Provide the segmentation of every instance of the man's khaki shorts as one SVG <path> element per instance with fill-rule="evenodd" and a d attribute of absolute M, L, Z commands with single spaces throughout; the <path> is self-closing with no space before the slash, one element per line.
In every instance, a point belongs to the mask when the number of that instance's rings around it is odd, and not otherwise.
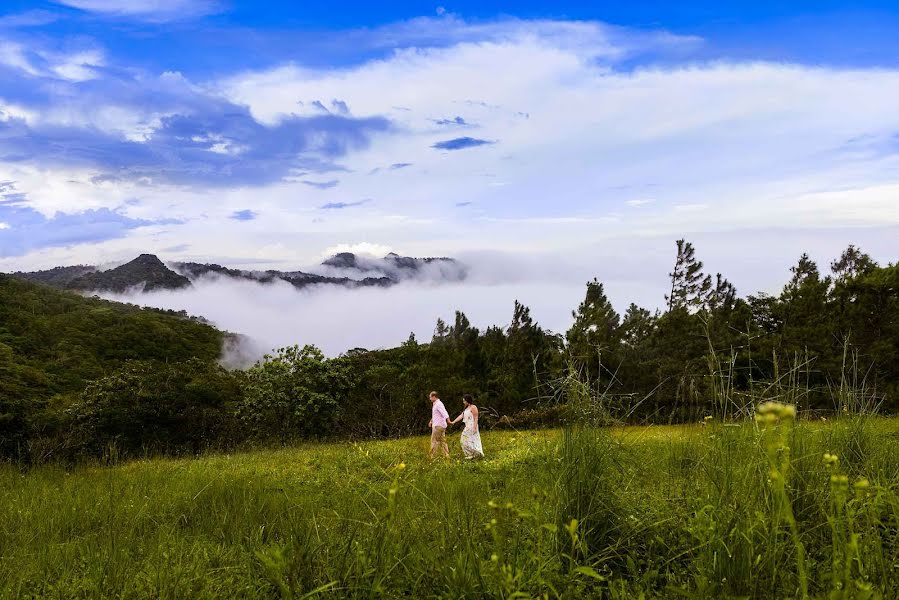
<path fill-rule="evenodd" d="M 431 443 L 431 452 L 443 449 L 448 449 L 445 434 L 446 428 L 443 427 L 436 426 L 432 428 Z"/>

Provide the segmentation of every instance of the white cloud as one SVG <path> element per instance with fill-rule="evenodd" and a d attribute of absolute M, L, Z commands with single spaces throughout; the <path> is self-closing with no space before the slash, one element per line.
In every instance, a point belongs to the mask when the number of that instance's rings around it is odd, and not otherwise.
<path fill-rule="evenodd" d="M 160 22 L 200 16 L 219 12 L 223 9 L 221 3 L 216 0 L 55 0 L 56 3 L 86 11 L 110 16 L 131 17 L 149 21 L 156 21 Z"/>
<path fill-rule="evenodd" d="M 200 90 L 246 106 L 261 123 L 274 124 L 290 115 L 322 115 L 313 103 L 345 102 L 354 117 L 388 115 L 396 127 L 375 137 L 370 148 L 341 158 L 341 170 L 327 176 L 340 184 L 327 190 L 299 184 L 306 176 L 257 188 L 190 189 L 130 181 L 93 182 L 91 169 L 41 169 L 25 163 L 0 164 L 0 180 L 14 180 L 30 206 L 48 215 L 55 211 L 119 206 L 135 197 L 142 203 L 127 210 L 132 218 L 180 218 L 184 225 L 136 230 L 127 238 L 94 245 L 41 251 L 5 264 L 14 267 L 128 259 L 137 252 L 176 248 L 168 257 L 290 269 L 317 260 L 322 248 L 382 255 L 392 247 L 416 255 L 455 255 L 475 250 L 497 250 L 526 256 L 540 250 L 563 258 L 604 243 L 620 255 L 603 259 L 610 263 L 664 241 L 723 234 L 744 253 L 752 253 L 758 232 L 788 227 L 808 235 L 767 238 L 771 253 L 793 257 L 795 240 L 828 246 L 832 259 L 846 239 L 845 226 L 873 229 L 899 224 L 899 155 L 894 144 L 899 122 L 893 99 L 899 96 L 899 70 L 822 68 L 761 62 L 720 62 L 621 69 L 621 60 L 646 53 L 675 51 L 700 42 L 659 32 L 636 32 L 595 23 L 511 20 L 474 24 L 447 15 L 382 27 L 368 41 L 380 48 L 402 47 L 382 58 L 336 69 L 315 69 L 288 62 L 269 69 L 234 74 L 219 81 L 192 82 L 179 73 L 139 76 L 148 86 L 179 98 Z M 0 113 L 36 123 L 92 127 L 139 142 L 166 116 L 108 100 L 89 104 L 68 95 L 46 109 L 0 103 Z M 432 144 L 458 136 L 434 121 L 459 116 L 473 125 L 462 134 L 497 143 L 453 152 L 434 151 Z M 93 75 L 109 58 L 100 55 L 57 67 L 56 77 Z M 0 60 L 20 70 L 41 72 L 21 47 L 0 45 Z M 136 2 L 131 9 L 152 15 L 151 6 L 177 12 L 183 2 Z M 632 265 L 649 287 L 669 270 L 667 255 L 657 273 L 644 272 L 645 262 Z M 122 3 L 77 0 L 82 6 L 123 15 Z M 373 201 L 344 210 L 320 211 L 321 206 L 369 199 Z M 254 221 L 236 222 L 227 216 L 249 208 L 259 215 Z M 764 269 L 757 286 L 780 279 Z M 222 143 L 221 152 L 240 151 Z M 412 164 L 392 171 L 390 164 Z M 736 256 L 730 265 L 745 267 Z"/>
<path fill-rule="evenodd" d="M 329 247 L 321 254 L 322 258 L 327 258 L 336 254 L 345 252 L 364 255 L 374 257 L 382 257 L 393 251 L 390 246 L 365 242 L 351 244 L 339 244 Z"/>
<path fill-rule="evenodd" d="M 7 229 L 11 228 L 10 227 L 7 223 L 1 222 L 0 223 L 0 230 Z"/>
<path fill-rule="evenodd" d="M 855 138 L 890 139 L 899 128 L 899 119 L 890 99 L 899 94 L 899 71 L 826 69 L 767 63 L 721 63 L 619 72 L 580 53 L 581 44 L 560 44 L 554 31 L 542 37 L 535 25 L 525 33 L 517 26 L 487 42 L 464 41 L 448 48 L 404 49 L 387 58 L 340 70 L 314 70 L 292 65 L 242 74 L 222 82 L 222 92 L 238 103 L 246 103 L 259 119 L 271 123 L 299 110 L 298 99 L 345 100 L 356 115 L 390 114 L 402 130 L 346 160 L 353 172 L 341 178 L 340 193 L 366 193 L 406 214 L 421 214 L 457 225 L 459 214 L 449 215 L 460 198 L 477 204 L 482 221 L 526 218 L 561 225 L 583 221 L 583 214 L 602 216 L 620 201 L 638 207 L 649 202 L 622 199 L 651 182 L 654 214 L 694 212 L 692 226 L 702 228 L 705 217 L 698 208 L 705 206 L 727 213 L 749 201 L 773 225 L 802 195 L 836 186 L 852 191 L 897 180 L 890 154 L 848 153 L 846 143 Z M 476 137 L 499 141 L 494 145 L 444 154 L 429 149 L 433 143 L 449 136 L 432 119 L 455 115 L 479 124 Z M 414 162 L 416 167 L 389 177 L 359 175 L 390 162 Z M 806 211 L 807 227 L 830 221 L 826 210 Z M 867 221 L 873 225 L 890 216 L 874 205 L 867 205 Z M 481 181 L 487 173 L 507 184 L 500 188 Z"/>
<path fill-rule="evenodd" d="M 31 27 L 45 25 L 55 21 L 60 17 L 51 11 L 39 10 L 30 10 L 19 13 L 13 13 L 0 16 L 0 28 L 10 27 L 8 28 Z"/>
<path fill-rule="evenodd" d="M 70 53 L 50 55 L 45 55 L 51 65 L 50 70 L 60 78 L 75 82 L 79 82 L 94 79 L 98 76 L 95 67 L 102 67 L 105 63 L 105 58 L 102 52 L 95 49 Z"/>
<path fill-rule="evenodd" d="M 5 121 L 11 118 L 24 120 L 25 122 L 34 121 L 37 117 L 37 113 L 20 105 L 8 103 L 3 100 L 3 98 L 0 98 L 0 121 Z"/>
<path fill-rule="evenodd" d="M 94 48 L 77 50 L 53 51 L 38 48 L 30 49 L 18 42 L 7 40 L 0 40 L 0 64 L 10 67 L 33 77 L 53 77 L 74 82 L 86 81 L 98 77 L 94 67 L 102 67 L 105 63 L 105 56 L 101 50 Z"/>
<path fill-rule="evenodd" d="M 106 296 L 115 299 L 204 315 L 221 328 L 251 337 L 250 344 L 243 348 L 251 360 L 278 346 L 313 343 L 333 356 L 354 347 L 378 348 L 398 345 L 413 331 L 421 342 L 429 340 L 438 317 L 451 320 L 454 310 L 463 310 L 475 326 L 508 325 L 514 299 L 529 305 L 535 319 L 544 327 L 562 333 L 572 324 L 571 311 L 583 300 L 586 282 L 598 276 L 617 310 L 623 312 L 631 301 L 654 310 L 662 305 L 675 255 L 675 244 L 671 236 L 648 236 L 637 238 L 621 233 L 597 243 L 579 247 L 576 252 L 564 253 L 542 251 L 493 253 L 477 252 L 461 253 L 460 258 L 471 270 L 465 282 L 438 284 L 426 281 L 411 281 L 388 288 L 349 289 L 336 286 L 321 286 L 299 290 L 282 281 L 269 285 L 225 278 L 208 278 L 185 290 Z M 778 293 L 789 277 L 789 269 L 803 252 L 808 252 L 823 270 L 849 243 L 860 244 L 879 261 L 893 253 L 899 227 L 868 229 L 840 228 L 824 238 L 817 232 L 800 229 L 770 229 L 696 234 L 690 237 L 708 273 L 721 272 L 736 285 L 741 295 L 760 292 Z"/>
<path fill-rule="evenodd" d="M 40 70 L 32 64 L 32 62 L 25 56 L 26 50 L 22 45 L 12 41 L 0 40 L 0 64 L 19 70 L 31 76 L 35 76 L 40 74 Z"/>

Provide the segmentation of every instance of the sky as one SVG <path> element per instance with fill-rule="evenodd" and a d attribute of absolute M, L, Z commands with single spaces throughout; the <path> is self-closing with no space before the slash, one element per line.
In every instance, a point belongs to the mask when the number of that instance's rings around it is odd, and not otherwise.
<path fill-rule="evenodd" d="M 802 251 L 825 266 L 852 242 L 883 262 L 896 261 L 899 243 L 899 10 L 893 2 L 518 2 L 264 3 L 242 0 L 7 0 L 0 5 L 0 271 L 27 270 L 69 264 L 114 264 L 151 251 L 165 260 L 210 261 L 244 268 L 301 268 L 337 250 L 467 257 L 474 268 L 495 275 L 497 284 L 581 286 L 587 278 L 602 278 L 616 303 L 661 304 L 676 238 L 691 239 L 710 270 L 723 272 L 743 294 L 779 290 Z"/>

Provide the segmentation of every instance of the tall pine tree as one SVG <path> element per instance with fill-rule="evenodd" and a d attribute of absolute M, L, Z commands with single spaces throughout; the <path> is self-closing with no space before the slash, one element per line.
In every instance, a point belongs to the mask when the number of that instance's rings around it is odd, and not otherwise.
<path fill-rule="evenodd" d="M 671 281 L 671 291 L 665 298 L 667 302 L 669 312 L 679 309 L 695 309 L 701 306 L 712 288 L 711 277 L 703 274 L 703 263 L 696 259 L 694 246 L 689 242 L 682 239 L 676 241 L 677 247 L 677 255 L 673 271 L 669 274 Z"/>
<path fill-rule="evenodd" d="M 620 317 L 605 294 L 603 284 L 595 279 L 588 283 L 585 299 L 572 314 L 575 321 L 566 335 L 570 356 L 586 368 L 588 376 L 592 378 L 601 377 L 601 365 L 610 365 L 610 360 L 618 344 L 619 336 Z"/>

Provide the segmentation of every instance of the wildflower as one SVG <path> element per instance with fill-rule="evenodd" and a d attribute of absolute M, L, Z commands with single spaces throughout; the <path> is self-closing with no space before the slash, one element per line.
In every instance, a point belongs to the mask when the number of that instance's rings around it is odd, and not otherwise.
<path fill-rule="evenodd" d="M 854 483 L 854 488 L 859 491 L 864 491 L 870 487 L 870 483 L 867 478 L 862 478 Z"/>
<path fill-rule="evenodd" d="M 760 414 L 756 414 L 755 419 L 757 422 L 763 425 L 770 425 L 774 424 L 777 420 L 777 416 L 772 413 L 762 413 Z"/>
<path fill-rule="evenodd" d="M 760 405 L 757 410 L 756 420 L 762 422 L 771 423 L 778 419 L 783 419 L 790 420 L 795 419 L 797 412 L 795 406 L 773 401 L 768 401 Z M 759 415 L 763 415 L 764 419 L 759 419 Z"/>
<path fill-rule="evenodd" d="M 780 406 L 782 406 L 780 403 L 772 401 L 767 401 L 767 402 L 760 404 L 757 410 L 757 413 L 763 415 L 772 414 L 776 414 L 779 410 Z"/>
<path fill-rule="evenodd" d="M 848 477 L 845 475 L 833 474 L 830 479 L 832 485 L 840 487 L 848 487 Z"/>
<path fill-rule="evenodd" d="M 406 464 L 403 462 L 401 462 L 397 467 L 398 470 L 403 470 L 406 468 Z"/>
<path fill-rule="evenodd" d="M 496 562 L 500 559 L 499 558 L 498 555 L 494 553 L 494 554 L 491 555 L 491 561 Z"/>
<path fill-rule="evenodd" d="M 839 459 L 836 455 L 829 453 L 825 453 L 823 456 L 823 461 L 826 465 L 836 467 L 839 463 Z"/>

